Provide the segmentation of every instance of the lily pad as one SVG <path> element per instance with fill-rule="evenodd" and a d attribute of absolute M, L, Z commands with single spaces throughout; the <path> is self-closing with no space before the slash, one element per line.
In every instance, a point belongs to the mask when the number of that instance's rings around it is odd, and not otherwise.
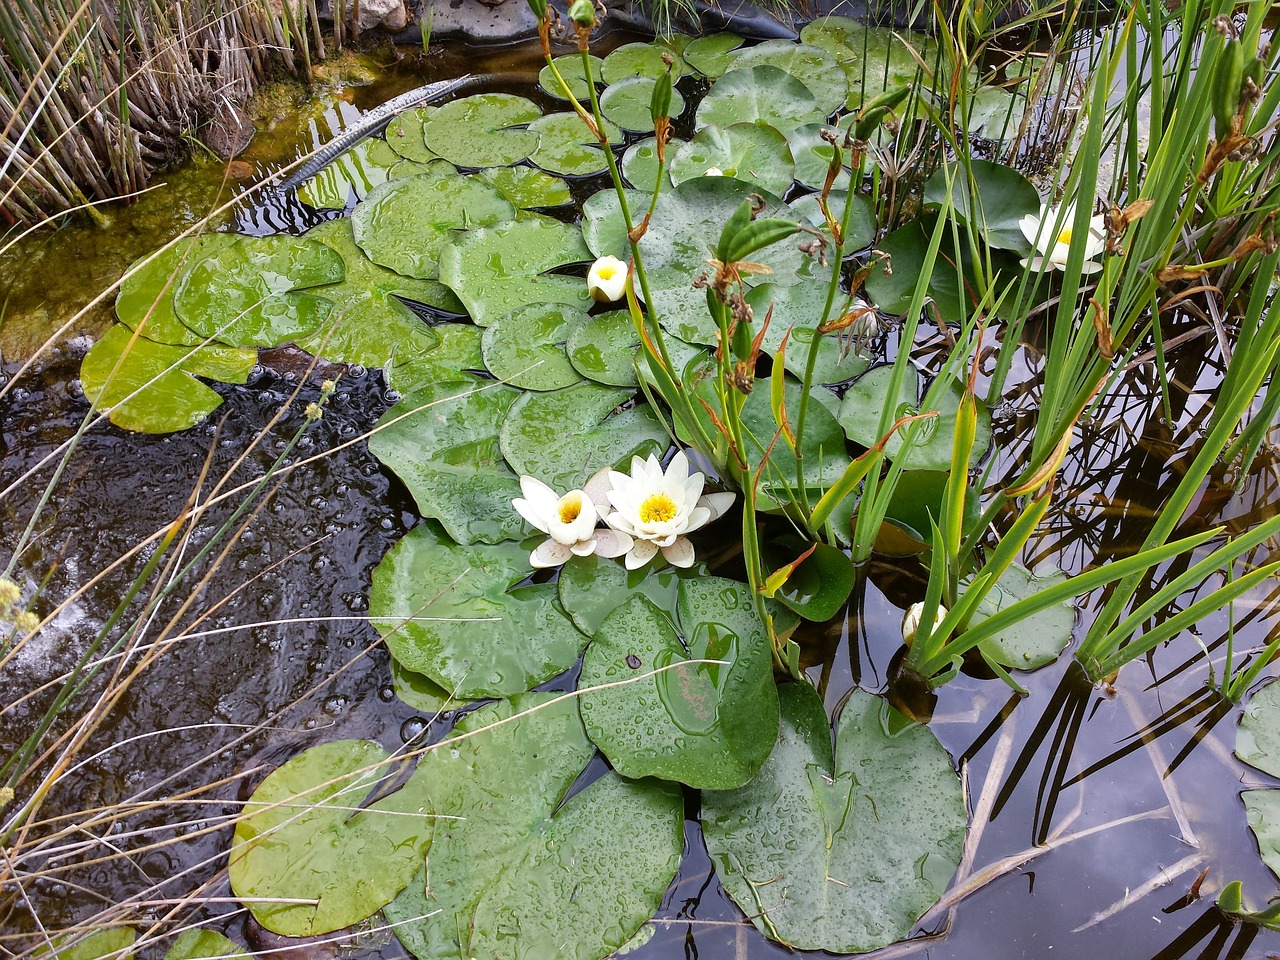
<path fill-rule="evenodd" d="M 570 91 L 575 98 L 584 103 L 590 94 L 586 78 L 586 72 L 580 55 L 575 53 L 554 58 L 554 62 L 561 78 L 569 85 Z M 538 75 L 539 86 L 543 91 L 558 99 L 568 100 L 560 83 L 550 66 L 543 66 Z M 592 79 L 597 85 L 604 82 L 601 75 L 601 58 L 589 54 Z"/>
<path fill-rule="evenodd" d="M 438 262 L 441 252 L 451 239 L 467 230 L 510 219 L 517 211 L 492 185 L 476 177 L 437 177 L 432 174 L 386 182 L 374 189 L 353 213 L 351 219 L 356 242 L 373 261 L 407 276 L 435 280 L 439 275 Z"/>
<path fill-rule="evenodd" d="M 844 105 L 849 91 L 848 79 L 835 56 L 823 48 L 804 43 L 798 44 L 788 40 L 771 40 L 740 52 L 733 65 L 734 71 L 762 65 L 770 65 L 781 69 L 794 78 L 801 81 L 813 96 L 821 112 L 828 115 Z"/>
<path fill-rule="evenodd" d="M 887 505 L 883 525 L 877 536 L 875 547 L 878 553 L 895 556 L 919 554 L 930 548 L 932 541 L 932 525 L 941 523 L 942 505 L 950 473 L 946 470 L 916 470 L 902 471 Z M 981 517 L 980 492 L 971 488 L 966 497 L 961 529 L 966 537 L 972 533 Z"/>
<path fill-rule="evenodd" d="M 680 617 L 684 635 L 683 642 L 669 616 L 645 596 L 633 596 L 604 620 L 585 656 L 579 683 L 582 717 L 589 734 L 619 773 L 630 778 L 654 776 L 706 789 L 727 789 L 750 781 L 767 756 L 777 728 L 777 689 L 772 678 L 772 652 L 769 637 L 755 614 L 748 586 L 719 578 L 704 578 L 680 583 Z M 628 680 L 665 667 L 672 668 L 625 685 L 592 690 L 596 686 Z M 697 659 L 724 660 L 724 664 L 678 664 Z"/>
<path fill-rule="evenodd" d="M 231 960 L 253 960 L 249 953 L 233 941 L 215 931 L 203 929 L 188 929 L 178 936 L 164 956 L 164 960 Z"/>
<path fill-rule="evenodd" d="M 409 670 L 426 675 L 454 696 L 467 698 L 500 697 L 527 690 L 572 666 L 587 642 L 560 609 L 553 583 L 512 587 L 530 574 L 528 545 L 508 542 L 492 545 L 460 546 L 425 522 L 397 543 L 374 570 L 369 615 L 393 657 Z"/>
<path fill-rule="evenodd" d="M 520 220 L 504 222 L 469 232 L 444 248 L 440 255 L 440 277 L 458 296 L 477 325 L 485 326 L 519 307 L 540 303 L 563 303 L 585 308 L 592 302 L 585 283 L 581 278 L 547 273 L 555 268 L 592 259 L 578 228 L 541 215 L 529 214 Z"/>
<path fill-rule="evenodd" d="M 414 709 L 429 717 L 434 717 L 467 705 L 471 702 L 452 698 L 449 692 L 426 676 L 407 669 L 393 658 L 390 662 L 390 670 L 394 692 L 396 697 Z"/>
<path fill-rule="evenodd" d="M 491 185 L 517 209 L 550 208 L 562 206 L 573 201 L 565 180 L 526 166 L 494 168 L 480 171 L 476 176 Z"/>
<path fill-rule="evenodd" d="M 817 334 L 816 327 L 825 306 L 826 290 L 823 284 L 800 284 L 787 287 L 763 284 L 748 292 L 747 301 L 754 311 L 756 331 L 764 321 L 772 304 L 773 314 L 761 345 L 762 352 L 775 357 L 783 339 L 789 333 L 784 361 L 785 368 L 798 378 L 803 378 L 807 367 L 810 344 L 814 337 L 819 337 L 818 354 L 813 371 L 813 384 L 832 384 L 845 382 L 861 375 L 870 365 L 871 359 L 866 349 L 859 346 L 855 338 L 845 333 Z M 842 301 L 837 299 L 834 308 L 842 307 Z"/>
<path fill-rule="evenodd" d="M 732 67 L 744 42 L 743 38 L 733 33 L 723 32 L 692 39 L 682 54 L 686 64 L 708 78 L 717 79 Z"/>
<path fill-rule="evenodd" d="M 336 362 L 359 364 L 369 368 L 384 368 L 389 385 L 399 389 L 398 370 L 418 360 L 437 345 L 438 339 L 431 330 L 400 298 L 430 305 L 452 312 L 461 311 L 462 305 L 448 288 L 436 281 L 410 279 L 371 262 L 356 245 L 348 217 L 320 224 L 306 235 L 323 242 L 341 255 L 347 269 L 342 283 L 323 288 L 324 295 L 336 304 L 329 324 L 297 342 L 302 349 Z"/>
<path fill-rule="evenodd" d="M 950 381 L 937 393 L 936 406 L 924 407 L 919 397 L 919 374 L 909 365 L 896 402 L 888 396 L 893 367 L 886 365 L 867 372 L 847 389 L 839 410 L 838 419 L 847 436 L 856 443 L 870 447 L 880 439 L 879 426 L 881 411 L 890 405 L 895 411 L 894 418 L 919 412 L 938 411 L 938 416 L 909 426 L 894 433 L 885 446 L 885 456 L 890 460 L 897 460 L 904 448 L 904 435 L 913 439 L 903 467 L 918 470 L 951 470 L 956 418 L 963 390 L 960 382 Z M 984 403 L 978 402 L 978 419 L 971 459 L 975 462 L 985 455 L 991 439 L 990 415 Z"/>
<path fill-rule="evenodd" d="M 820 123 L 798 125 L 787 137 L 794 163 L 795 180 L 816 190 L 821 190 L 825 184 L 830 165 L 836 149 L 821 136 L 822 132 L 833 128 Z M 850 183 L 849 169 L 845 165 L 837 175 L 833 185 L 833 190 L 847 191 Z M 843 157 L 847 160 L 849 152 L 842 150 Z M 833 206 L 831 211 L 838 216 L 837 207 Z"/>
<path fill-rule="evenodd" d="M 703 832 L 720 882 L 763 934 L 794 949 L 856 954 L 874 950 L 906 937 L 917 919 L 941 896 L 960 859 L 966 816 L 960 783 L 942 746 L 927 728 L 914 723 L 879 698 L 855 689 L 841 712 L 834 749 L 822 701 L 808 684 L 788 684 L 780 689 L 781 721 L 776 746 L 756 778 L 739 790 L 703 792 Z"/>
<path fill-rule="evenodd" d="M 352 194 L 360 200 L 374 187 L 388 179 L 390 172 L 403 158 L 384 139 L 372 137 L 360 142 L 299 187 L 297 197 L 311 207 L 345 209 Z"/>
<path fill-rule="evenodd" d="M 58 960 L 99 960 L 104 957 L 113 960 L 133 960 L 132 947 L 136 939 L 136 932 L 130 927 L 105 927 L 84 935 L 75 941 L 75 934 L 66 934 L 54 938 L 52 954 Z M 50 952 L 48 942 L 36 946 L 30 955 L 34 957 L 47 957 Z"/>
<path fill-rule="evenodd" d="M 219 346 L 185 347 L 158 344 L 140 336 L 135 337 L 125 326 L 113 326 L 87 353 L 81 365 L 81 383 L 87 399 L 98 408 L 110 408 L 108 420 L 120 428 L 147 433 L 162 433 L 183 430 L 197 424 L 222 403 L 222 397 L 195 377 L 202 377 L 228 383 L 245 383 L 257 360 L 256 351 Z"/>
<path fill-rule="evenodd" d="M 696 110 L 696 125 L 698 129 L 712 125 L 725 126 L 745 122 L 764 122 L 785 134 L 800 124 L 824 121 L 828 115 L 803 83 L 777 67 L 768 64 L 742 69 L 731 70 L 718 79 Z"/>
<path fill-rule="evenodd" d="M 284 936 L 303 937 L 332 932 L 362 920 L 386 905 L 407 885 L 421 864 L 432 837 L 432 808 L 422 783 L 411 778 L 401 789 L 368 805 L 364 803 L 377 784 L 392 771 L 387 752 L 378 744 L 361 740 L 342 740 L 317 745 L 290 759 L 260 783 L 238 820 L 228 866 L 231 887 L 262 926 Z M 315 900 L 315 904 L 268 902 L 283 898 Z"/>
<path fill-rule="evenodd" d="M 926 203 L 941 205 L 946 201 L 949 187 L 954 211 L 958 221 L 980 232 L 991 245 L 1028 255 L 1033 251 L 1018 223 L 1026 214 L 1038 214 L 1040 210 L 1039 192 L 1022 174 L 1010 167 L 989 161 L 972 160 L 972 168 L 979 203 L 974 204 L 964 169 L 956 165 L 943 166 L 926 182 L 924 198 Z"/>
<path fill-rule="evenodd" d="M 1035 670 L 1055 661 L 1071 641 L 1076 613 L 1070 602 L 1064 601 L 1033 614 L 979 644 L 979 648 L 987 657 L 1008 668 L 1022 670 Z M 1012 564 L 1001 576 L 980 604 L 970 622 L 970 626 L 975 626 L 1012 604 L 1065 581 L 1067 575 L 1058 569 L 1039 575 L 1018 564 Z"/>
<path fill-rule="evenodd" d="M 675 151 L 670 164 L 670 177 L 674 184 L 705 175 L 709 168 L 719 169 L 723 175 L 753 182 L 766 191 L 777 194 L 785 193 L 793 184 L 795 171 L 790 148 L 785 137 L 772 127 L 763 124 L 741 123 L 727 127 L 709 126 L 702 129 L 688 142 Z"/>
<path fill-rule="evenodd" d="M 406 112 L 391 120 L 385 132 L 385 142 L 399 157 L 422 164 L 439 158 L 438 154 L 426 147 L 424 131 L 425 123 L 437 108 L 433 106 L 427 105 Z"/>
<path fill-rule="evenodd" d="M 369 440 L 369 451 L 401 479 L 411 492 L 423 516 L 439 520 L 451 538 L 461 544 L 498 542 L 527 536 L 527 526 L 511 507 L 512 499 L 520 496 L 518 479 L 503 460 L 498 443 L 498 430 L 521 392 L 499 384 L 447 381 L 427 385 L 403 398 L 382 417 Z"/>
<path fill-rule="evenodd" d="M 660 169 L 656 148 L 656 141 L 654 137 L 649 137 L 628 147 L 621 160 L 621 169 L 624 179 L 632 186 L 641 191 L 653 192 Z M 669 166 L 677 151 L 684 145 L 685 141 L 674 138 L 668 142 L 666 149 L 666 161 Z M 664 177 L 663 188 L 670 185 L 669 177 Z"/>
<path fill-rule="evenodd" d="M 1247 814 L 1250 830 L 1254 833 L 1262 860 L 1275 875 L 1280 876 L 1280 790 L 1271 789 L 1245 790 L 1241 795 Z"/>
<path fill-rule="evenodd" d="M 586 378 L 605 385 L 634 388 L 637 384 L 633 362 L 641 341 L 628 311 L 615 310 L 588 317 L 571 331 L 565 348 L 569 361 L 577 372 Z"/>
<path fill-rule="evenodd" d="M 658 907 L 678 865 L 683 846 L 683 801 L 677 786 L 653 781 L 630 782 L 610 773 L 563 800 L 594 752 L 578 717 L 576 700 L 532 693 L 474 711 L 455 730 L 467 737 L 428 754 L 418 772 L 432 779 L 438 807 L 458 819 L 441 820 L 431 852 L 429 890 L 425 875 L 416 879 L 386 911 L 404 945 L 422 960 L 504 960 L 541 957 L 599 960 L 628 942 Z"/>
<path fill-rule="evenodd" d="M 613 255 L 627 262 L 631 257 L 631 250 L 616 191 L 610 187 L 592 195 L 583 204 L 582 230 L 584 239 L 594 256 L 599 257 Z M 626 193 L 633 222 L 639 222 L 647 208 L 652 195 L 629 189 Z"/>
<path fill-rule="evenodd" d="M 824 543 L 811 544 L 794 537 L 787 537 L 769 546 L 766 552 L 766 559 L 777 568 L 793 563 L 812 546 L 814 551 L 791 572 L 776 594 L 776 600 L 810 621 L 823 622 L 831 619 L 841 610 L 851 593 L 855 580 L 854 567 L 849 557 L 843 551 Z"/>
<path fill-rule="evenodd" d="M 532 304 L 515 310 L 501 318 L 485 330 L 482 342 L 485 363 L 490 372 L 500 380 L 525 390 L 544 391 L 556 390 L 578 382 L 582 379 L 566 354 L 566 341 L 573 331 L 585 321 L 586 314 L 572 305 L 554 304 Z"/>
<path fill-rule="evenodd" d="M 876 247 L 889 255 L 889 262 L 876 264 L 863 287 L 867 294 L 882 311 L 894 315 L 903 314 L 910 306 L 916 287 L 921 281 L 926 251 L 938 219 L 936 214 L 928 213 L 912 220 L 885 236 Z M 948 255 L 948 238 L 944 236 L 927 283 L 927 294 L 944 319 L 951 322 L 962 322 L 969 313 L 970 301 L 960 276 Z M 969 259 L 967 246 L 959 255 L 962 265 Z"/>
<path fill-rule="evenodd" d="M 325 297 L 298 291 L 344 280 L 345 268 L 341 255 L 317 240 L 281 235 L 263 237 L 236 236 L 234 243 L 223 244 L 194 264 L 182 277 L 175 292 L 174 308 L 179 320 L 201 337 L 215 339 L 232 346 L 272 347 L 305 336 L 326 323 L 334 303 Z"/>
<path fill-rule="evenodd" d="M 178 318 L 174 309 L 174 296 L 183 275 L 200 259 L 237 242 L 235 233 L 210 233 L 199 237 L 180 240 L 121 283 L 115 305 L 116 315 L 120 322 L 155 342 L 183 346 L 199 346 L 205 341 Z"/>
<path fill-rule="evenodd" d="M 636 570 L 627 570 L 621 563 L 593 556 L 573 557 L 561 569 L 558 585 L 561 603 L 576 625 L 586 634 L 594 635 L 607 616 L 633 596 L 645 596 L 661 610 L 675 617 L 678 588 L 682 580 L 706 575 L 705 567 L 701 565 L 683 569 L 669 566 L 655 569 L 651 564 Z"/>
<path fill-rule="evenodd" d="M 994 86 L 983 86 L 973 93 L 967 130 L 970 134 L 998 141 L 1008 141 L 1018 131 L 1025 115 L 1026 101 L 1022 95 Z"/>
<path fill-rule="evenodd" d="M 1242 761 L 1274 777 L 1280 777 L 1280 682 L 1272 681 L 1252 695 L 1246 704 L 1236 735 L 1235 753 Z"/>
<path fill-rule="evenodd" d="M 458 323 L 446 323 L 434 326 L 433 331 L 439 342 L 433 349 L 423 356 L 401 366 L 396 371 L 396 389 L 404 396 L 430 383 L 449 380 L 474 382 L 480 379 L 472 372 L 485 370 L 481 349 L 482 330 L 470 324 Z"/>
<path fill-rule="evenodd" d="M 638 133 L 653 132 L 654 126 L 651 105 L 656 81 L 648 77 L 632 76 L 610 85 L 600 97 L 600 109 L 605 118 L 624 130 Z M 685 100 L 678 90 L 672 89 L 669 116 L 674 119 L 679 117 L 685 110 Z"/>
<path fill-rule="evenodd" d="M 530 156 L 538 146 L 538 133 L 516 128 L 529 124 L 541 115 L 541 110 L 531 100 L 506 93 L 483 93 L 459 99 L 436 108 L 424 122 L 423 131 L 425 146 L 438 156 L 462 167 L 479 168 L 511 165 Z"/>
<path fill-rule="evenodd" d="M 660 42 L 650 43 L 635 42 L 622 45 L 608 54 L 603 63 L 602 74 L 605 83 L 612 85 L 626 79 L 640 77 L 655 79 L 667 72 L 668 68 L 663 58 L 670 57 L 673 62 L 671 70 L 673 80 L 677 79 L 685 72 L 683 58 L 669 46 Z"/>
<path fill-rule="evenodd" d="M 549 114 L 532 123 L 529 130 L 536 132 L 540 138 L 539 146 L 530 158 L 533 163 L 545 170 L 565 176 L 581 177 L 602 173 L 608 168 L 607 160 L 596 136 L 575 112 Z M 605 132 L 611 141 L 621 140 L 623 133 L 616 127 L 607 124 Z"/>
<path fill-rule="evenodd" d="M 520 474 L 535 477 L 559 492 L 582 488 L 589 477 L 604 467 L 626 466 L 633 456 L 645 457 L 663 452 L 670 441 L 659 419 L 648 405 L 630 407 L 615 413 L 615 409 L 628 402 L 634 396 L 631 390 L 609 388 L 593 383 L 581 383 L 549 393 L 527 393 L 513 405 L 500 430 L 500 446 L 510 466 Z"/>

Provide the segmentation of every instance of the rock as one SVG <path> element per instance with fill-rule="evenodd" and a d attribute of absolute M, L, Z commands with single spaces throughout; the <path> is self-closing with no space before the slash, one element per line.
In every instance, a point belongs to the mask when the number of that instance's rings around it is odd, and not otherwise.
<path fill-rule="evenodd" d="M 361 32 L 377 28 L 397 31 L 404 29 L 408 21 L 404 0 L 360 0 L 360 6 L 358 26 Z"/>
<path fill-rule="evenodd" d="M 256 129 L 249 115 L 237 105 L 222 98 L 203 132 L 203 141 L 216 155 L 225 160 L 231 160 L 246 149 L 255 134 Z"/>

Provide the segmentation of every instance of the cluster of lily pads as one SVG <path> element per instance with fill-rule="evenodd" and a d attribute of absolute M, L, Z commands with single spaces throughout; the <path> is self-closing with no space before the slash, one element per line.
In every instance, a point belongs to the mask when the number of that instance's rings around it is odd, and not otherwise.
<path fill-rule="evenodd" d="M 685 537 L 727 508 L 728 494 L 705 496 L 682 451 L 660 465 L 673 440 L 662 411 L 644 401 L 645 371 L 635 360 L 642 336 L 626 311 L 594 309 L 581 264 L 631 254 L 612 187 L 586 199 L 580 224 L 561 217 L 572 197 L 565 179 L 602 173 L 607 158 L 581 118 L 508 93 L 483 93 L 404 115 L 301 190 L 308 203 L 355 209 L 298 237 L 214 234 L 174 246 L 131 275 L 115 304 L 120 324 L 91 349 L 81 370 L 85 393 L 121 427 L 160 432 L 190 427 L 221 401 L 199 378 L 244 383 L 260 348 L 290 343 L 335 362 L 378 367 L 401 397 L 372 430 L 370 450 L 411 492 L 423 519 L 375 569 L 368 612 L 392 655 L 396 694 L 423 713 L 466 711 L 447 741 L 394 756 L 366 741 L 325 742 L 298 755 L 262 781 L 240 819 L 230 860 L 231 885 L 264 927 L 291 937 L 338 931 L 381 911 L 417 957 L 605 956 L 632 940 L 658 908 L 683 852 L 684 786 L 701 791 L 702 829 L 721 883 L 766 937 L 798 948 L 861 953 L 905 937 L 946 887 L 958 861 L 966 817 L 957 774 L 934 736 L 875 697 L 855 691 L 832 729 L 820 697 L 807 683 L 775 684 L 771 640 L 747 585 L 708 574 Z M 707 363 L 718 339 L 697 280 L 724 223 L 753 195 L 763 212 L 824 226 L 815 197 L 834 156 L 823 129 L 840 129 L 867 96 L 918 81 L 918 56 L 890 33 L 831 17 L 805 28 L 802 42 L 747 45 L 732 35 L 624 46 L 586 68 L 574 57 L 557 64 L 581 95 L 594 83 L 628 182 L 645 204 L 658 174 L 650 104 L 656 77 L 670 70 L 713 81 L 694 111 L 691 139 L 669 144 L 668 179 L 640 245 L 673 360 L 685 371 Z M 876 444 L 881 409 L 917 407 L 922 387 L 914 376 L 898 390 L 853 333 L 819 334 L 826 281 L 792 239 L 761 249 L 745 295 L 759 317 L 773 310 L 759 350 L 782 361 L 788 398 L 813 385 L 801 472 L 817 496 L 851 464 L 851 450 Z M 944 395 L 929 438 L 885 446 L 908 469 L 888 521 L 921 546 L 951 462 L 959 382 Z M 978 164 L 986 241 L 1008 257 L 1054 259 L 1045 237 L 1060 229 L 1025 178 L 1004 167 Z M 769 601 L 776 631 L 835 615 L 854 582 L 847 556 L 825 543 L 810 568 Z M 779 443 L 767 388 L 749 394 L 741 415 L 760 445 L 746 454 L 759 474 L 763 509 L 781 511 L 800 463 Z M 930 228 L 917 219 L 879 241 L 894 259 L 871 274 L 865 289 L 883 311 L 898 313 Z M 1001 636 L 989 646 L 1000 663 L 1024 669 L 1052 660 L 1070 638 L 1071 610 L 1060 606 L 1032 649 Z M 877 233 L 870 203 L 851 196 L 850 248 L 871 245 Z M 943 315 L 967 310 L 955 293 L 961 256 L 934 270 Z M 612 769 L 579 791 L 576 781 L 599 750 Z M 581 663 L 570 693 L 534 692 Z M 783 339 L 818 348 L 809 372 L 800 349 L 782 354 Z M 991 437 L 984 409 L 972 455 L 983 456 Z M 384 782 L 406 757 L 412 768 L 389 794 Z M 942 175 L 929 182 L 926 202 L 952 189 Z M 531 565 L 560 568 L 555 579 L 530 578 Z M 1028 216 L 1051 224 L 1029 235 L 1019 224 Z M 851 502 L 832 521 L 847 534 Z M 431 326 L 403 301 L 427 306 Z M 675 92 L 671 114 L 690 109 Z"/>

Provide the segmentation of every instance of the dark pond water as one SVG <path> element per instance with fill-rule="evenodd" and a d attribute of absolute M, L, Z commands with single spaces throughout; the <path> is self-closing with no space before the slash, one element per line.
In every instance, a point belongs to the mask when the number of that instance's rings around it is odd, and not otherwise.
<path fill-rule="evenodd" d="M 21 869 L 33 875 L 0 894 L 0 952 L 19 953 L 15 935 L 33 931 L 32 904 L 46 928 L 60 929 L 131 898 L 133 922 L 170 916 L 168 905 L 199 892 L 173 916 L 224 930 L 242 944 L 247 934 L 222 872 L 236 808 L 266 768 L 323 739 L 365 737 L 394 748 L 413 736 L 444 733 L 393 696 L 387 655 L 363 617 L 372 568 L 418 519 L 406 491 L 371 458 L 361 438 L 392 401 L 377 372 L 348 371 L 323 415 L 286 459 L 288 470 L 221 561 L 204 578 L 190 610 L 171 603 L 173 647 L 150 662 L 93 736 L 86 760 L 53 795 L 44 815 L 83 825 L 40 847 L 29 839 Z M 863 568 L 846 614 L 803 634 L 809 671 L 834 709 L 854 685 L 889 696 L 924 717 L 964 772 L 977 840 L 969 873 L 993 878 L 927 931 L 938 935 L 894 950 L 941 958 L 1260 958 L 1280 953 L 1280 935 L 1224 923 L 1211 901 L 1190 895 L 1203 870 L 1206 894 L 1238 878 L 1256 902 L 1277 891 L 1245 822 L 1240 790 L 1271 782 L 1231 756 L 1239 710 L 1206 686 L 1205 648 L 1220 677 L 1229 615 L 1222 614 L 1122 672 L 1113 690 L 1090 687 L 1070 658 L 1021 679 L 1029 696 L 1018 698 L 999 680 L 962 675 L 930 701 L 892 682 L 903 608 L 921 594 L 924 572 L 915 558 L 878 558 Z M 50 574 L 41 596 L 66 598 L 179 513 L 206 466 L 200 497 L 261 477 L 301 425 L 323 374 L 306 372 L 305 357 L 268 356 L 245 387 L 218 387 L 227 402 L 209 424 L 161 439 L 97 427 L 83 436 L 18 570 L 30 583 Z M 1130 553 L 1193 451 L 1212 402 L 1218 372 L 1202 339 L 1172 358 L 1172 419 L 1164 419 L 1152 366 L 1138 365 L 1071 451 L 1060 494 L 1034 546 L 1034 560 L 1070 569 Z M 0 403 L 0 560 L 6 562 L 51 473 L 32 469 L 74 434 L 88 408 L 75 383 L 84 343 L 70 342 L 39 363 Z M 763 940 L 719 887 L 700 838 L 690 794 L 686 858 L 636 960 L 780 958 L 789 952 Z M 0 713 L 0 756 L 11 752 L 52 696 L 40 687 L 69 668 L 116 602 L 142 557 L 129 561 L 64 608 L 51 627 L 0 671 L 9 707 Z M 67 299 L 60 275 L 107 276 L 166 238 L 217 191 L 220 168 L 191 175 L 193 201 L 143 228 L 118 227 L 139 249 L 70 229 L 32 245 L 43 267 L 11 274 L 11 302 L 42 323 L 40 301 Z M 527 72 L 538 62 L 530 48 L 479 56 L 466 50 L 391 67 L 378 85 L 333 88 L 326 109 L 300 124 L 287 118 L 245 158 L 263 175 L 397 91 L 455 72 Z M 1280 463 L 1269 447 L 1245 477 L 1221 476 L 1205 488 L 1178 535 L 1221 523 L 1239 531 L 1274 513 L 1280 503 Z M 1013 474 L 1034 422 L 1039 356 L 1027 346 L 997 416 L 994 479 Z M 1233 616 L 1237 651 L 1259 646 L 1280 627 L 1275 587 L 1237 601 Z M 233 220 L 245 232 L 301 231 L 326 215 L 275 200 L 245 206 Z M 375 932 L 354 936 L 342 951 L 354 956 L 402 957 L 394 938 Z M 183 548 L 190 554 L 231 514 L 235 498 L 215 505 Z M 923 331 L 915 355 L 925 368 L 940 346 Z M 699 554 L 732 553 L 731 546 L 702 538 Z M 19 367 L 13 348 L 2 367 L 6 382 Z M 91 812 L 109 804 L 119 812 L 104 820 Z M 1081 623 L 1100 598 L 1082 603 Z"/>

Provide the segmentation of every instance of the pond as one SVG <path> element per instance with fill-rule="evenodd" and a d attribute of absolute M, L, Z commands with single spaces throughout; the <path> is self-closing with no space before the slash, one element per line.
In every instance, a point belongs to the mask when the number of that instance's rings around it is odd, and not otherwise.
<path fill-rule="evenodd" d="M 1236 880 L 1253 911 L 1278 892 L 1269 809 L 1276 716 L 1263 685 L 1280 627 L 1275 571 L 1280 462 L 1268 430 L 1248 458 L 1215 456 L 1247 409 L 1270 418 L 1268 284 L 1213 273 L 1224 317 L 1206 317 L 1194 270 L 1141 293 L 1158 211 L 1106 230 L 1116 249 L 1070 242 L 1094 226 L 1086 209 L 1044 227 L 1066 237 L 1059 271 L 1017 265 L 1060 255 L 1019 225 L 1055 187 L 1002 166 L 1011 129 L 1023 128 L 1015 156 L 1029 172 L 1047 142 L 1101 155 L 1102 125 L 1069 127 L 976 64 L 960 139 L 972 153 L 967 182 L 936 128 L 939 101 L 907 93 L 871 117 L 864 103 L 919 88 L 938 47 L 831 17 L 796 44 L 744 44 L 720 35 L 662 46 L 619 35 L 598 43 L 600 103 L 638 222 L 662 176 L 631 304 L 664 319 L 633 326 L 626 301 L 593 305 L 583 276 L 597 256 L 631 257 L 604 153 L 548 77 L 539 45 L 407 55 L 353 84 L 338 74 L 257 138 L 238 186 L 215 163 L 193 164 L 104 229 L 69 226 L 10 251 L 0 408 L 0 556 L 39 628 L 13 633 L 0 664 L 4 835 L 0 946 L 9 955 L 114 956 L 194 957 L 289 949 L 289 956 L 567 956 L 702 957 L 716 960 L 876 950 L 877 956 L 1259 958 L 1280 952 L 1280 934 L 1214 902 Z M 689 527 L 646 539 L 635 514 L 625 547 L 530 569 L 540 479 L 559 497 L 604 467 L 614 467 L 612 509 L 661 494 Z M 467 71 L 475 86 L 400 117 L 297 191 L 251 190 L 397 93 Z M 91 294 L 240 191 L 210 232 L 81 314 Z M 946 646 L 1075 575 L 1098 579 L 1072 606 L 1050 602 L 961 655 Z M 954 632 L 904 643 L 903 612 L 991 589 Z M 1232 215 L 1266 217 L 1271 191 L 1246 157 L 1223 159 L 1213 202 L 1255 191 Z M 1136 613 L 1133 660 L 1079 657 L 1112 602 Z M 670 173 L 657 168 L 651 103 L 674 64 Z M 844 267 L 816 199 L 826 182 L 838 222 L 851 181 L 888 208 L 855 197 L 843 217 Z M 879 157 L 854 181 L 857 145 L 821 127 L 844 118 Z M 826 493 L 861 462 L 869 467 L 819 521 Z M 1076 172 L 1066 186 L 1125 205 L 1123 195 Z M 585 69 L 568 54 L 558 65 L 590 110 Z M 1270 279 L 1276 252 L 1262 246 L 1237 261 Z M 1093 53 L 1092 70 L 1119 68 L 1125 43 Z M 645 359 L 644 337 L 661 341 L 671 378 Z M 833 307 L 815 239 L 841 284 Z M 900 436 L 878 443 L 896 418 L 924 414 Z M 631 464 L 660 457 L 668 487 Z M 71 320 L 55 345 L 27 364 L 44 335 Z M 1141 567 L 1143 551 L 1201 536 Z M 991 565 L 1024 526 L 1014 563 Z M 1158 302 L 1159 337 L 1135 320 Z M 1260 35 L 1251 13 L 1229 43 Z M 862 283 L 874 314 L 843 295 Z M 89 394 L 112 414 L 93 425 Z"/>

